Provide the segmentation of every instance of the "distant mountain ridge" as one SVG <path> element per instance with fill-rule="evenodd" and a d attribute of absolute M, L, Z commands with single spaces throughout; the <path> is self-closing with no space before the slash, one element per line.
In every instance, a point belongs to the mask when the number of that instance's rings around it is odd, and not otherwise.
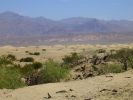
<path fill-rule="evenodd" d="M 42 17 L 32 18 L 27 16 L 23 16 L 16 13 L 10 12 L 2 12 L 4 13 L 0 13 L 0 41 L 4 40 L 5 37 L 5 40 L 11 38 L 9 39 L 16 38 L 22 38 L 26 41 L 24 37 L 32 37 L 32 38 L 37 36 L 39 40 L 39 37 L 44 37 L 48 36 L 53 37 L 58 37 L 69 38 L 69 35 L 72 34 L 78 34 L 78 36 L 87 35 L 92 35 L 96 36 L 99 35 L 98 37 L 102 35 L 110 36 L 110 35 L 114 34 L 114 35 L 116 34 L 124 36 L 126 39 L 126 36 L 127 34 L 132 35 L 133 33 L 133 21 L 123 20 L 113 20 L 111 21 L 99 20 L 95 18 L 91 18 L 77 17 L 70 18 L 57 21 L 56 21 Z M 82 36 L 81 39 L 79 40 L 82 40 Z"/>

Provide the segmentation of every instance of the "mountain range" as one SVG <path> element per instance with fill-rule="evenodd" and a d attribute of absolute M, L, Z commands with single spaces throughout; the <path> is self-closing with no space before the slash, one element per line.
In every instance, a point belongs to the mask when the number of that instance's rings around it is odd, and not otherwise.
<path fill-rule="evenodd" d="M 0 13 L 0 44 L 41 44 L 49 42 L 68 42 L 91 42 L 93 43 L 98 42 L 98 43 L 103 41 L 104 42 L 132 42 L 133 38 L 133 21 L 125 20 L 101 20 L 94 18 L 75 17 L 66 19 L 59 20 L 57 21 L 49 19 L 43 17 L 31 18 L 33 17 L 23 16 L 16 13 L 7 11 L 7 12 Z"/>

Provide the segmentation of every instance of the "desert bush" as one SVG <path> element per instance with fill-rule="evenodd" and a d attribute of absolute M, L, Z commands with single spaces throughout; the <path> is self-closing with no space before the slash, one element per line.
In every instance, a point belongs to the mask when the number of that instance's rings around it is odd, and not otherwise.
<path fill-rule="evenodd" d="M 26 82 L 27 85 L 35 85 L 39 84 L 53 82 L 57 82 L 61 80 L 59 79 L 63 79 L 66 78 L 66 77 L 68 73 L 68 69 L 65 67 L 63 66 L 62 68 L 61 65 L 59 63 L 55 62 L 52 60 L 48 60 L 44 65 L 41 63 L 37 62 L 30 64 L 26 64 L 21 70 L 22 74 L 23 72 L 23 77 L 25 77 L 27 81 Z M 38 70 L 39 69 L 41 70 Z"/>
<path fill-rule="evenodd" d="M 25 77 L 32 74 L 34 70 L 33 65 L 31 64 L 25 64 L 24 67 L 21 68 L 21 72 L 24 77 Z"/>
<path fill-rule="evenodd" d="M 124 48 L 126 49 L 121 49 L 117 51 L 116 52 L 116 53 L 110 56 L 111 59 L 115 59 L 116 60 L 122 64 L 123 64 L 123 69 L 126 70 L 127 70 L 127 69 L 130 63 L 131 66 L 132 62 L 133 54 L 133 49 Z"/>
<path fill-rule="evenodd" d="M 29 53 L 29 51 L 25 51 L 25 53 Z"/>
<path fill-rule="evenodd" d="M 106 50 L 104 49 L 99 49 L 97 50 L 96 51 L 96 52 L 101 53 L 106 53 Z"/>
<path fill-rule="evenodd" d="M 66 78 L 67 74 L 68 76 L 68 71 L 67 67 L 56 62 L 55 62 L 52 60 L 47 61 L 45 64 L 43 64 L 39 62 L 33 62 L 29 64 L 26 64 L 22 67 L 19 63 L 18 65 L 11 62 L 9 61 L 12 59 L 7 59 L 7 56 L 2 56 L 0 59 L 0 88 L 2 88 L 13 89 L 21 87 L 28 85 L 35 85 L 44 83 L 53 82 L 57 82 L 61 80 L 62 79 Z M 33 61 L 33 59 L 28 57 L 27 58 L 22 58 L 21 61 L 27 62 L 31 61 L 29 62 Z M 22 82 L 21 78 L 24 78 L 26 83 Z M 10 66 L 7 65 L 10 64 Z M 28 61 L 27 59 L 28 58 Z"/>
<path fill-rule="evenodd" d="M 63 58 L 62 59 L 64 64 L 68 65 L 72 67 L 78 64 L 78 62 L 82 57 L 75 52 L 73 53 L 71 53 L 71 55 L 66 56 Z"/>
<path fill-rule="evenodd" d="M 118 64 L 106 64 L 108 65 L 100 66 L 99 66 L 98 70 L 97 70 L 99 74 L 103 74 L 112 73 L 119 73 L 124 71 L 122 67 L 122 65 Z"/>
<path fill-rule="evenodd" d="M 36 52 L 32 53 L 31 52 L 28 54 L 32 55 L 36 55 L 36 56 L 40 55 L 40 52 Z"/>
<path fill-rule="evenodd" d="M 7 55 L 7 59 L 12 60 L 10 61 L 15 61 L 16 59 L 15 55 L 9 54 Z"/>
<path fill-rule="evenodd" d="M 133 55 L 130 55 L 128 59 L 128 66 L 131 68 L 133 68 Z"/>
<path fill-rule="evenodd" d="M 91 62 L 93 65 L 97 65 L 97 63 L 99 59 L 97 55 L 93 55 L 92 60 L 91 58 Z"/>
<path fill-rule="evenodd" d="M 42 51 L 46 51 L 46 49 L 42 49 Z"/>
<path fill-rule="evenodd" d="M 43 83 L 41 82 L 43 81 L 39 78 L 43 77 L 39 75 L 42 75 L 40 74 L 38 69 L 41 69 L 43 66 L 43 64 L 39 62 L 35 62 L 31 64 L 25 64 L 25 66 L 21 68 L 21 72 L 23 76 L 26 80 L 26 84 L 29 85 L 35 85 Z"/>
<path fill-rule="evenodd" d="M 43 64 L 39 62 L 34 62 L 32 65 L 34 69 L 39 69 L 43 67 Z"/>
<path fill-rule="evenodd" d="M 27 58 L 22 58 L 21 57 L 20 62 L 34 62 L 34 58 L 30 57 L 25 57 Z"/>
<path fill-rule="evenodd" d="M 1 67 L 0 65 L 0 89 L 6 88 L 7 89 L 12 89 L 19 88 L 25 86 L 25 83 L 21 81 L 21 73 L 19 69 L 13 66 L 11 67 L 7 67 L 6 65 L 2 65 Z"/>
<path fill-rule="evenodd" d="M 6 55 L 2 55 L 0 58 L 0 65 L 5 65 L 12 64 L 13 63 L 11 59 L 7 58 L 7 56 Z"/>
<path fill-rule="evenodd" d="M 53 61 L 54 60 L 50 60 L 46 62 L 45 65 L 44 70 L 41 71 L 42 77 L 44 83 L 55 82 L 57 82 L 61 80 L 62 79 L 66 78 L 68 74 L 68 69 L 64 67 L 60 67 L 62 66 L 58 63 Z"/>

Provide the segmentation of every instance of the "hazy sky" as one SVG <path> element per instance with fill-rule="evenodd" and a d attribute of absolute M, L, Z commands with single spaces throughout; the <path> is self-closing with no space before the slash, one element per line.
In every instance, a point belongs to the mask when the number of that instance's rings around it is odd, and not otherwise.
<path fill-rule="evenodd" d="M 23 15 L 36 17 L 39 16 L 43 16 L 47 18 L 56 19 L 56 20 L 71 17 L 87 17 L 91 18 L 108 19 L 124 19 L 133 20 L 133 0 L 0 0 L 0 12 L 9 11 L 11 11 L 19 13 Z"/>

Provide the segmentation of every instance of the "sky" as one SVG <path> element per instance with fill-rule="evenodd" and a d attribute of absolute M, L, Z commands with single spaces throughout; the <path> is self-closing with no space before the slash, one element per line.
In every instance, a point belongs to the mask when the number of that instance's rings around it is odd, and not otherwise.
<path fill-rule="evenodd" d="M 37 17 L 41 16 L 52 19 L 57 20 L 73 17 L 82 17 L 95 18 L 107 20 L 123 20 L 121 19 L 129 20 L 133 20 L 133 0 L 0 0 L 0 13 L 6 11 L 10 11 L 18 13 L 25 16 Z"/>

